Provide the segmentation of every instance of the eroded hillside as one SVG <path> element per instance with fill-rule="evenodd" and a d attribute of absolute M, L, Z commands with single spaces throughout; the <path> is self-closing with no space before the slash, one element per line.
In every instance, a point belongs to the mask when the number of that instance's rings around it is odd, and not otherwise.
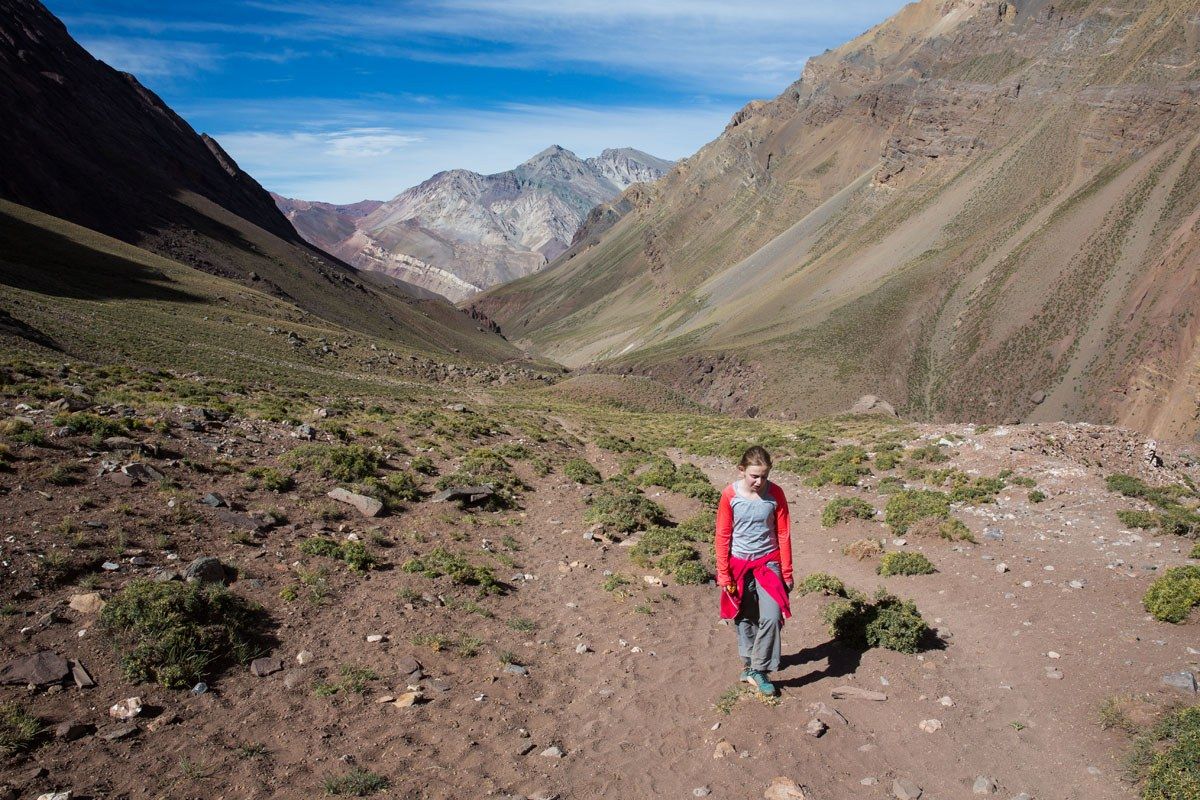
<path fill-rule="evenodd" d="M 476 302 L 506 333 L 567 364 L 652 375 L 721 410 L 810 415 L 842 410 L 863 392 L 883 395 L 919 417 L 994 421 L 1072 419 L 1125 423 L 1165 437 L 1193 433 L 1197 376 L 1195 358 L 1200 177 L 1196 120 L 1200 7 L 1194 2 L 950 2 L 923 0 L 844 46 L 809 61 L 802 78 L 773 101 L 749 103 L 717 138 L 654 186 L 627 197 L 622 218 L 596 217 L 607 229 L 579 235 L 576 246 L 544 273 L 494 290 Z"/>

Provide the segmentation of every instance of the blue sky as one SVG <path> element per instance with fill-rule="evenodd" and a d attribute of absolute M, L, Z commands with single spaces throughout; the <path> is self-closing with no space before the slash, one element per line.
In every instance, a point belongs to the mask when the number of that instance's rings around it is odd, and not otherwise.
<path fill-rule="evenodd" d="M 606 147 L 632 146 L 672 160 L 689 155 L 719 134 L 732 113 L 750 99 L 775 96 L 800 75 L 805 59 L 853 37 L 897 11 L 901 0 L 760 0 L 750 3 L 703 0 L 441 0 L 434 2 L 395 0 L 211 0 L 199 2 L 136 0 L 51 0 L 46 4 L 93 55 L 137 76 L 199 130 L 215 136 L 243 167 L 269 189 L 288 196 L 334 202 L 389 198 L 440 170 L 460 167 L 488 173 L 509 169 L 550 144 L 559 144 L 586 158 Z"/>

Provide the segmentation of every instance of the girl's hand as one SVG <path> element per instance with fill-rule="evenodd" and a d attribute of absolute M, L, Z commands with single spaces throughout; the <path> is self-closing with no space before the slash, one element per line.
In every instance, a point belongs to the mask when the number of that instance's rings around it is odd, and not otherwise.
<path fill-rule="evenodd" d="M 728 594 L 732 595 L 736 593 L 734 584 L 726 584 L 721 588 Z"/>

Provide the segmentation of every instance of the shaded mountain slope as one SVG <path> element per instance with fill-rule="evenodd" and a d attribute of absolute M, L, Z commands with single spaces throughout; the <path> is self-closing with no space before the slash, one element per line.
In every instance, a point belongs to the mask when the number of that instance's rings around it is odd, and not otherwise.
<path fill-rule="evenodd" d="M 922 0 L 846 45 L 809 61 L 801 79 L 772 102 L 753 102 L 734 116 L 724 133 L 653 186 L 623 198 L 625 210 L 596 219 L 606 230 L 582 236 L 549 270 L 477 297 L 475 304 L 517 337 L 570 364 L 604 361 L 604 368 L 653 375 L 720 409 L 806 415 L 844 409 L 862 392 L 887 396 L 916 416 L 991 420 L 1064 418 L 1127 423 L 1164 436 L 1191 432 L 1198 387 L 1195 342 L 1197 244 L 1200 3 L 1192 2 L 930 2 Z"/>
<path fill-rule="evenodd" d="M 396 280 L 364 275 L 306 243 L 282 215 L 266 191 L 235 164 L 213 139 L 199 134 L 133 77 L 116 71 L 89 55 L 42 5 L 31 0 L 0 0 L 0 146 L 6 154 L 0 166 L 0 198 L 67 220 L 208 273 L 247 284 L 344 328 L 449 355 L 454 347 L 484 358 L 510 358 L 519 354 L 492 333 L 481 332 L 476 321 Z"/>
<path fill-rule="evenodd" d="M 635 182 L 656 180 L 671 167 L 672 163 L 629 148 L 605 150 L 598 158 L 581 159 L 566 149 L 553 145 L 514 169 L 489 176 L 458 169 L 439 173 L 364 214 L 363 203 L 341 207 L 277 197 L 276 201 L 308 241 L 361 268 L 382 272 L 459 301 L 491 286 L 534 272 L 566 250 L 581 222 L 597 204 L 611 200 Z"/>

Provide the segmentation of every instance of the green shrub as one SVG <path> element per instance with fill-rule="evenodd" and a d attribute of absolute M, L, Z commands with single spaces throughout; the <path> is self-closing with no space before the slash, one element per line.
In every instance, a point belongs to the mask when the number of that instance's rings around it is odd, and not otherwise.
<path fill-rule="evenodd" d="M 606 434 L 603 434 L 596 437 L 594 441 L 597 446 L 611 452 L 620 453 L 642 451 L 645 449 L 627 439 Z"/>
<path fill-rule="evenodd" d="M 703 510 L 678 524 L 676 529 L 685 540 L 702 543 L 713 543 L 715 536 L 715 513 L 710 510 Z"/>
<path fill-rule="evenodd" d="M 949 519 L 949 497 L 944 492 L 925 490 L 904 490 L 889 497 L 885 510 L 885 522 L 898 534 L 903 534 L 915 523 L 924 519 Z"/>
<path fill-rule="evenodd" d="M 1043 502 L 1047 499 L 1047 495 L 1043 492 L 1035 489 L 1028 493 L 1028 500 L 1030 503 L 1037 504 Z"/>
<path fill-rule="evenodd" d="M 64 413 L 55 416 L 53 422 L 56 427 L 66 427 L 72 435 L 89 434 L 102 439 L 107 437 L 123 435 L 128 432 L 128 428 L 124 420 L 118 420 L 110 419 L 86 412 Z"/>
<path fill-rule="evenodd" d="M 259 488 L 266 490 L 280 493 L 288 491 L 294 488 L 295 482 L 292 476 L 283 474 L 277 468 L 255 467 L 248 470 L 247 474 L 256 481 Z"/>
<path fill-rule="evenodd" d="M 890 495 L 904 490 L 903 480 L 895 476 L 887 476 L 882 478 L 876 488 L 877 492 L 882 495 Z"/>
<path fill-rule="evenodd" d="M 920 553 L 900 551 L 883 554 L 877 569 L 877 574 L 884 576 L 905 575 L 909 576 L 930 574 L 936 571 L 933 565 L 926 556 Z"/>
<path fill-rule="evenodd" d="M 965 502 L 975 505 L 994 502 L 997 494 L 1005 488 L 1005 481 L 998 478 L 977 477 L 969 480 L 962 472 L 957 475 L 963 475 L 964 480 L 956 481 L 950 493 L 950 502 Z"/>
<path fill-rule="evenodd" d="M 411 462 L 411 468 L 416 472 L 428 476 L 432 476 L 437 474 L 437 469 L 431 458 L 425 455 L 420 455 L 413 458 Z"/>
<path fill-rule="evenodd" d="M 36 743 L 44 729 L 41 721 L 20 704 L 14 702 L 0 706 L 0 754 L 9 755 L 31 749 Z"/>
<path fill-rule="evenodd" d="M 260 607 L 233 594 L 221 585 L 133 580 L 107 603 L 100 616 L 100 628 L 121 651 L 121 667 L 127 679 L 136 682 L 153 680 L 167 688 L 189 687 L 227 662 L 245 664 L 258 653 L 260 640 L 267 618 Z"/>
<path fill-rule="evenodd" d="M 665 510 L 659 505 L 645 496 L 635 488 L 623 481 L 610 481 L 590 500 L 590 504 L 584 514 L 584 521 L 588 524 L 601 524 L 608 530 L 621 533 L 627 533 L 657 525 L 666 524 L 669 520 Z"/>
<path fill-rule="evenodd" d="M 567 462 L 563 467 L 563 474 L 569 479 L 577 483 L 586 485 L 599 484 L 602 478 L 599 472 L 590 462 L 582 458 L 575 458 Z"/>
<path fill-rule="evenodd" d="M 956 518 L 946 519 L 937 524 L 936 529 L 937 535 L 941 538 L 951 541 L 965 541 L 973 543 L 977 541 L 974 535 L 966 525 L 960 520 Z"/>
<path fill-rule="evenodd" d="M 330 795 L 365 797 L 388 788 L 390 784 L 387 778 L 371 772 L 356 768 L 346 775 L 326 777 L 324 784 L 324 791 Z"/>
<path fill-rule="evenodd" d="M 403 570 L 410 573 L 419 573 L 428 578 L 435 579 L 442 576 L 449 576 L 454 583 L 463 585 L 476 586 L 485 594 L 503 594 L 503 586 L 496 578 L 492 567 L 473 565 L 460 555 L 439 547 L 424 556 L 411 558 L 402 565 Z"/>
<path fill-rule="evenodd" d="M 493 487 L 494 494 L 483 503 L 483 507 L 490 510 L 502 510 L 516 507 L 518 494 L 528 488 L 514 472 L 511 466 L 502 455 L 488 448 L 478 448 L 469 452 L 455 472 L 441 477 L 436 484 L 437 489 L 444 489 L 460 486 L 480 485 L 487 484 Z"/>
<path fill-rule="evenodd" d="M 1187 565 L 1169 569 L 1159 578 L 1152 583 L 1143 598 L 1143 606 L 1158 620 L 1177 623 L 1187 618 L 1192 608 L 1200 604 L 1200 565 Z"/>
<path fill-rule="evenodd" d="M 343 561 L 353 570 L 357 572 L 367 571 L 378 565 L 378 560 L 373 556 L 362 542 L 354 541 L 339 542 L 327 537 L 314 536 L 304 540 L 298 547 L 302 554 L 310 556 L 327 557 Z"/>
<path fill-rule="evenodd" d="M 822 615 L 832 638 L 855 647 L 882 647 L 904 653 L 916 653 L 930 631 L 912 601 L 903 601 L 880 589 L 873 604 L 860 594 L 835 600 L 823 609 Z"/>
<path fill-rule="evenodd" d="M 896 468 L 903 460 L 903 453 L 896 447 L 877 451 L 875 455 L 874 462 L 877 468 L 882 471 L 887 471 Z"/>
<path fill-rule="evenodd" d="M 331 445 L 319 443 L 310 443 L 295 448 L 284 456 L 283 460 L 292 466 L 310 469 L 337 482 L 356 482 L 374 476 L 383 463 L 383 457 L 376 451 L 361 445 Z"/>
<path fill-rule="evenodd" d="M 406 502 L 415 502 L 421 499 L 421 490 L 415 474 L 407 470 L 398 470 L 388 473 L 384 478 L 370 477 L 356 486 L 359 493 L 372 497 L 380 501 L 388 512 L 400 511 Z"/>
<path fill-rule="evenodd" d="M 914 449 L 908 454 L 909 459 L 913 461 L 929 463 L 940 463 L 948 461 L 950 457 L 945 452 L 942 447 L 935 444 L 930 444 Z"/>
<path fill-rule="evenodd" d="M 864 449 L 855 445 L 847 445 L 820 459 L 814 464 L 805 483 L 810 486 L 819 487 L 831 484 L 842 486 L 856 486 L 862 476 L 870 475 L 871 471 L 867 463 L 867 455 Z"/>
<path fill-rule="evenodd" d="M 1158 527 L 1159 521 L 1159 516 L 1152 512 L 1137 510 L 1120 510 L 1115 513 L 1121 524 L 1128 528 L 1143 529 L 1149 529 Z"/>
<path fill-rule="evenodd" d="M 830 527 L 853 518 L 865 519 L 869 520 L 874 518 L 875 510 L 871 504 L 859 498 L 838 497 L 829 501 L 824 508 L 822 513 L 821 522 L 824 527 Z"/>
<path fill-rule="evenodd" d="M 1173 711 L 1145 734 L 1135 741 L 1134 752 L 1142 757 L 1134 762 L 1135 774 L 1145 779 L 1142 791 L 1143 800 L 1197 800 L 1200 796 L 1200 705 Z"/>
<path fill-rule="evenodd" d="M 1188 557 L 1188 558 L 1193 559 L 1200 559 L 1200 542 L 1193 547 L 1193 548 Z"/>
<path fill-rule="evenodd" d="M 826 573 L 814 573 L 807 576 L 796 588 L 801 596 L 815 592 L 819 592 L 825 595 L 840 596 L 845 596 L 846 588 L 842 580 Z"/>
<path fill-rule="evenodd" d="M 720 492 L 713 486 L 703 471 L 688 462 L 677 466 L 671 460 L 661 456 L 655 456 L 649 459 L 650 466 L 637 476 L 637 483 L 642 486 L 659 486 L 699 500 L 714 508 L 719 500 Z"/>
<path fill-rule="evenodd" d="M 1037 481 L 1032 478 L 1021 476 L 1011 477 L 1003 476 L 1011 486 L 1012 485 L 1029 489 L 1036 487 Z"/>
<path fill-rule="evenodd" d="M 689 561 L 678 566 L 673 572 L 673 577 L 676 583 L 683 585 L 693 585 L 702 584 L 708 582 L 712 577 L 711 573 L 698 561 Z"/>

